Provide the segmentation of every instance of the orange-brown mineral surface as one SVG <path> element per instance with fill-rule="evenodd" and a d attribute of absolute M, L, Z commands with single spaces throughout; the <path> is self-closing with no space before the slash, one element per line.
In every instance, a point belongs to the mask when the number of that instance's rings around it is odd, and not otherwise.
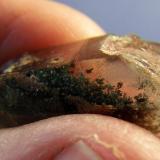
<path fill-rule="evenodd" d="M 61 46 L 53 47 L 32 52 L 26 52 L 23 56 L 16 59 L 3 66 L 2 66 L 0 78 L 0 123 L 1 127 L 10 127 L 28 123 L 53 116 L 56 116 L 68 114 L 76 114 L 91 113 L 108 115 L 134 123 L 152 131 L 157 133 L 160 129 L 160 48 L 160 44 L 152 42 L 145 41 L 134 35 L 128 36 L 123 36 L 107 35 L 105 36 L 99 37 Z"/>

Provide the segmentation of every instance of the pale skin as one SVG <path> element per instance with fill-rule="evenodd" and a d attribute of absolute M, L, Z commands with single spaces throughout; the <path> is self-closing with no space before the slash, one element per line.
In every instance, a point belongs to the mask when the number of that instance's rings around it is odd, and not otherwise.
<path fill-rule="evenodd" d="M 123 155 L 124 159 L 133 160 L 158 160 L 160 156 L 160 141 L 156 136 L 141 128 L 126 122 L 106 116 L 94 115 L 72 115 L 68 116 L 65 116 L 43 120 L 38 122 L 15 128 L 0 130 L 0 160 L 15 160 L 19 159 L 28 160 L 28 159 L 43 160 L 53 159 L 61 150 L 63 148 L 80 139 L 81 139 L 90 143 L 96 152 L 105 158 L 104 150 L 96 145 L 99 141 L 106 146 L 111 145 L 119 149 L 119 152 Z M 106 33 L 95 23 L 87 17 L 79 12 L 73 9 L 58 3 L 45 0 L 40 0 L 36 1 L 30 0 L 0 0 L 0 62 L 1 64 L 17 55 L 20 55 L 23 51 L 44 48 L 51 46 L 63 44 L 74 41 L 91 37 L 102 35 Z"/>

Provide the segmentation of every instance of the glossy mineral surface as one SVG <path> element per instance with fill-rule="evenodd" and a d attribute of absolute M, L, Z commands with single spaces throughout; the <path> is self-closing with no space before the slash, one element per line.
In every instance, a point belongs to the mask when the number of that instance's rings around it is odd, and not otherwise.
<path fill-rule="evenodd" d="M 160 89 L 160 52 L 158 43 L 147 42 L 142 40 L 136 36 L 127 36 L 121 37 L 113 35 L 108 35 L 71 44 L 65 45 L 28 53 L 25 53 L 24 56 L 2 67 L 2 73 L 0 76 L 0 116 L 1 127 L 10 127 L 32 122 L 37 120 L 49 117 L 67 114 L 86 113 L 95 113 L 117 117 L 137 124 L 154 132 L 158 132 L 160 128 L 159 110 L 160 106 Z"/>

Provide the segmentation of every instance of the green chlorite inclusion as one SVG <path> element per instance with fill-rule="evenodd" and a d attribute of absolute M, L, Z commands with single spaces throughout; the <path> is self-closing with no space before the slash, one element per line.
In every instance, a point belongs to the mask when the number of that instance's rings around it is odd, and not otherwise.
<path fill-rule="evenodd" d="M 7 69 L 2 68 L 3 73 L 0 76 L 0 127 L 11 127 L 32 122 L 50 117 L 71 114 L 82 114 L 89 113 L 107 115 L 122 119 L 136 124 L 154 132 L 160 131 L 160 108 L 160 102 L 159 98 L 160 92 L 159 85 L 160 87 L 160 44 L 145 41 L 136 36 L 126 36 L 122 37 L 113 35 L 105 35 L 107 36 L 98 37 L 62 46 L 53 47 L 35 52 L 34 55 L 46 55 L 45 59 L 38 56 L 24 56 L 14 63 L 11 63 Z M 47 57 L 47 55 L 52 55 L 51 57 Z M 32 52 L 28 54 L 33 55 Z"/>
<path fill-rule="evenodd" d="M 14 72 L 0 78 L 2 83 L 0 87 L 1 90 L 0 95 L 0 108 L 1 112 L 5 112 L 11 115 L 27 116 L 30 117 L 29 121 L 46 118 L 51 116 L 55 116 L 68 114 L 89 113 L 95 113 L 99 112 L 105 115 L 109 115 L 136 123 L 139 117 L 141 118 L 145 116 L 145 112 L 148 104 L 148 97 L 144 94 L 140 94 L 134 97 L 133 99 L 125 94 L 121 90 L 123 83 L 120 82 L 115 86 L 109 83 L 104 83 L 104 79 L 96 79 L 92 81 L 87 78 L 82 74 L 76 76 L 71 73 L 73 65 L 63 65 L 58 67 L 44 68 L 37 68 L 29 70 L 19 73 Z M 79 105 L 80 101 L 86 108 Z M 108 106 L 109 110 L 106 110 Z"/>

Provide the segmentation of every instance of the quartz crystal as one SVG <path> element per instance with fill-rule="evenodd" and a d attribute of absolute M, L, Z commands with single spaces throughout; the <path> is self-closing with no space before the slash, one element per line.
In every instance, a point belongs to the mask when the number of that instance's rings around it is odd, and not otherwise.
<path fill-rule="evenodd" d="M 43 49 L 37 51 L 24 53 L 23 56 L 9 62 L 1 67 L 0 84 L 0 127 L 12 127 L 50 117 L 68 114 L 75 114 L 92 113 L 112 116 L 118 118 L 134 123 L 152 131 L 154 133 L 159 132 L 160 128 L 160 48 L 160 44 L 143 40 L 137 36 L 133 35 L 125 36 L 118 36 L 109 34 L 104 36 L 85 40 L 65 45 Z"/>

